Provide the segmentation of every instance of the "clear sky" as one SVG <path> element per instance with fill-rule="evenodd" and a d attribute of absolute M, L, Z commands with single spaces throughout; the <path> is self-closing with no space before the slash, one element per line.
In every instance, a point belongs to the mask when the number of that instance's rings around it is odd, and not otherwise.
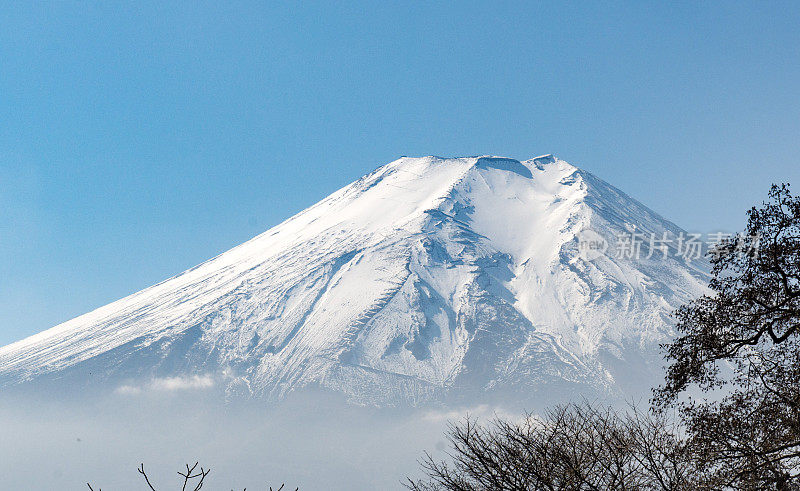
<path fill-rule="evenodd" d="M 390 2 L 158 2 L 1 2 L 0 33 L 0 345 L 20 339 L 169 277 L 254 236 L 378 166 L 402 155 L 500 155 L 523 159 L 550 152 L 605 179 L 688 230 L 737 230 L 743 223 L 745 209 L 763 199 L 772 181 L 800 182 L 800 7 L 798 2 L 577 2 L 391 3 Z"/>

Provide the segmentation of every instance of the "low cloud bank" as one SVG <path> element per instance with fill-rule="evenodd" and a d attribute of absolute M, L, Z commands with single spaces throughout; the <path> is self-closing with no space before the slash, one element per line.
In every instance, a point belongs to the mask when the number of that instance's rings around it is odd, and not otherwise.
<path fill-rule="evenodd" d="M 263 489 L 283 483 L 306 490 L 400 489 L 405 476 L 416 476 L 419 469 L 417 462 L 425 450 L 436 456 L 442 455 L 446 422 L 463 418 L 466 414 L 483 419 L 509 415 L 496 407 L 480 406 L 462 410 L 379 410 L 349 406 L 337 399 L 321 395 L 304 394 L 279 405 L 260 402 L 233 405 L 224 404 L 212 377 L 199 376 L 159 379 L 137 386 L 131 385 L 105 397 L 92 400 L 49 400 L 45 397 L 10 400 L 0 398 L 0 470 L 4 488 L 40 490 L 53 489 L 85 489 L 88 481 L 97 489 L 147 489 L 135 469 L 143 461 L 157 489 L 173 489 L 177 472 L 187 462 L 198 462 L 212 469 L 205 487 L 212 489 Z"/>

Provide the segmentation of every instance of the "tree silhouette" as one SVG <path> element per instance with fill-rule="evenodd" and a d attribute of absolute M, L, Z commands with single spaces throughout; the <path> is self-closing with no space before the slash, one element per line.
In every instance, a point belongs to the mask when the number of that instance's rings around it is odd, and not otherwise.
<path fill-rule="evenodd" d="M 191 466 L 186 463 L 186 470 L 176 472 L 183 480 L 181 491 L 200 491 L 205 483 L 205 479 L 211 472 L 210 468 L 207 469 L 201 466 L 199 470 L 196 470 L 200 462 L 196 462 Z M 143 462 L 136 470 L 143 478 L 148 488 L 152 491 L 158 491 L 152 483 L 144 468 Z M 285 484 L 281 484 L 275 491 L 283 491 Z M 95 491 L 91 484 L 86 483 L 90 491 Z M 273 489 L 270 485 L 269 491 L 273 491 Z M 300 491 L 298 486 L 294 491 Z M 102 491 L 99 487 L 96 491 Z M 245 487 L 242 491 L 246 491 Z"/>
<path fill-rule="evenodd" d="M 788 185 L 773 185 L 767 202 L 749 211 L 746 232 L 724 242 L 714 252 L 710 293 L 690 303 L 677 311 L 679 337 L 666 347 L 670 362 L 665 383 L 655 391 L 654 404 L 661 410 L 677 406 L 685 424 L 689 442 L 704 464 L 704 472 L 730 487 L 788 489 L 800 486 L 800 335 L 800 197 L 791 196 Z M 686 391 L 691 385 L 709 393 L 710 397 L 686 397 Z"/>
<path fill-rule="evenodd" d="M 428 453 L 421 464 L 427 480 L 408 480 L 406 486 L 414 491 L 543 490 L 567 489 L 572 490 L 629 489 L 670 490 L 691 489 L 695 483 L 692 463 L 685 447 L 662 418 L 654 418 L 636 411 L 629 414 L 621 414 L 609 408 L 600 408 L 585 401 L 551 408 L 540 417 L 528 414 L 520 423 L 497 419 L 485 426 L 468 419 L 460 424 L 451 424 L 447 434 L 450 445 L 449 461 L 436 461 Z"/>

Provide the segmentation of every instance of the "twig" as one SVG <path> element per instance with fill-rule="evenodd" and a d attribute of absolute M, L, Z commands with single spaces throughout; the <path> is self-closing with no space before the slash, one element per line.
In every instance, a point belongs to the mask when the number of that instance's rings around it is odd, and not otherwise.
<path fill-rule="evenodd" d="M 147 484 L 152 491 L 156 491 L 152 484 L 150 483 L 149 479 L 144 470 L 144 465 L 142 462 L 137 470 L 144 478 Z"/>

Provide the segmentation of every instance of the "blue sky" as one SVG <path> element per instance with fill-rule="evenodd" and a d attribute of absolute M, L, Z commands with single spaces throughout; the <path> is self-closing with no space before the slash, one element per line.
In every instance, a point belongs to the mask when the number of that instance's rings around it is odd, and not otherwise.
<path fill-rule="evenodd" d="M 565 5 L 521 2 L 411 3 L 143 2 L 2 2 L 0 13 L 0 345 L 25 337 L 169 277 L 256 235 L 372 169 L 401 155 L 502 155 L 521 159 L 551 152 L 600 176 L 685 228 L 697 231 L 740 229 L 747 208 L 764 198 L 771 181 L 800 182 L 800 6 L 787 2 L 572 2 Z"/>

